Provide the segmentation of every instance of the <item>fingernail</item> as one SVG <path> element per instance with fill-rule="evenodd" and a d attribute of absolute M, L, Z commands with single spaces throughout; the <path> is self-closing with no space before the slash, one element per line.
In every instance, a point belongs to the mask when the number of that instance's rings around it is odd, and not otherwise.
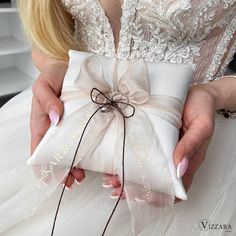
<path fill-rule="evenodd" d="M 113 185 L 105 182 L 106 183 L 104 183 L 101 185 L 105 188 L 113 188 Z"/>
<path fill-rule="evenodd" d="M 113 193 L 111 193 L 110 196 L 110 198 L 114 199 L 118 199 L 120 197 L 117 195 L 113 195 Z"/>
<path fill-rule="evenodd" d="M 58 124 L 59 120 L 59 114 L 55 111 L 57 110 L 53 109 L 49 112 L 49 117 L 52 125 L 55 126 Z"/>
<path fill-rule="evenodd" d="M 178 164 L 177 169 L 177 177 L 178 179 L 182 178 L 182 177 L 185 173 L 189 165 L 189 161 L 185 156 L 182 161 Z"/>
<path fill-rule="evenodd" d="M 67 187 L 66 185 L 65 189 L 69 191 L 73 190 L 72 189 L 72 187 Z"/>
<path fill-rule="evenodd" d="M 75 182 L 77 185 L 81 185 L 81 182 L 78 182 L 76 178 L 75 181 Z"/>
<path fill-rule="evenodd" d="M 114 186 L 108 181 L 110 180 L 105 180 L 103 184 L 101 185 L 105 188 L 114 188 Z"/>
<path fill-rule="evenodd" d="M 67 187 L 64 182 L 63 184 L 63 188 L 64 186 L 66 190 L 71 191 L 72 189 L 72 185 L 71 187 Z"/>

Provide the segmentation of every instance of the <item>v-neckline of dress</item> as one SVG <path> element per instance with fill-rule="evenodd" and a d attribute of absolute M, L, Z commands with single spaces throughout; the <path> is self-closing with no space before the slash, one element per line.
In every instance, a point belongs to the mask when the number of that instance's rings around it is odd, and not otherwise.
<path fill-rule="evenodd" d="M 101 17 L 104 23 L 105 22 L 106 22 L 103 27 L 106 27 L 107 32 L 109 32 L 110 42 L 112 46 L 115 53 L 115 55 L 119 57 L 119 54 L 122 53 L 122 57 L 124 58 L 124 54 L 125 54 L 127 58 L 130 50 L 131 36 L 131 26 L 133 22 L 133 18 L 135 14 L 135 5 L 137 2 L 137 0 L 124 0 L 121 4 L 120 28 L 119 35 L 118 33 L 119 40 L 117 45 L 115 45 L 115 39 L 114 34 L 112 29 L 112 25 L 109 18 L 107 17 L 106 13 L 99 0 L 94 0 L 100 12 Z"/>

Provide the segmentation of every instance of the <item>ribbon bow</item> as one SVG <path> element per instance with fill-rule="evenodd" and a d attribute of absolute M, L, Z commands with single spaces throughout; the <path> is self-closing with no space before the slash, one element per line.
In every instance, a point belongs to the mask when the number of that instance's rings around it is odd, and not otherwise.
<path fill-rule="evenodd" d="M 106 61 L 104 63 L 95 56 L 91 56 L 82 62 L 77 72 L 73 71 L 77 76 L 71 74 L 72 81 L 67 81 L 63 86 L 61 98 L 66 105 L 67 101 L 77 103 L 78 100 L 83 99 L 88 99 L 88 103 L 91 102 L 91 91 L 95 88 L 100 91 L 104 91 L 102 93 L 105 100 L 111 103 L 113 98 L 107 95 L 114 93 L 114 91 L 125 95 L 127 99 L 126 102 L 145 112 L 151 113 L 155 116 L 166 120 L 178 129 L 181 128 L 182 124 L 181 118 L 183 107 L 182 102 L 175 97 L 163 94 L 157 93 L 151 89 L 150 84 L 147 65 L 142 61 L 126 62 L 128 61 L 117 61 L 113 64 L 112 73 L 111 75 Z M 108 107 L 115 107 L 110 104 L 110 106 L 106 106 L 103 110 L 109 111 Z M 123 101 L 116 101 L 116 104 L 121 105 Z M 93 99 L 95 103 L 99 102 Z"/>
<path fill-rule="evenodd" d="M 129 103 L 129 99 L 128 99 L 127 95 L 119 91 L 116 92 L 111 95 L 112 96 L 106 95 L 98 89 L 97 88 L 93 88 L 91 91 L 90 96 L 91 100 L 95 103 L 102 106 L 101 109 L 102 112 L 109 112 L 113 109 L 116 109 L 123 117 L 128 118 L 132 117 L 134 115 L 135 111 L 135 107 Z M 130 109 L 131 107 L 131 112 L 129 115 L 125 115 L 124 112 L 125 109 L 129 107 Z M 100 101 L 98 100 L 103 100 L 102 99 L 106 101 Z M 120 107 L 121 104 L 124 107 Z M 97 92 L 98 92 L 98 94 L 94 94 Z M 123 100 L 127 100 L 128 101 L 123 101 Z M 102 98 L 101 96 L 102 94 Z M 94 98 L 95 96 L 95 100 Z"/>

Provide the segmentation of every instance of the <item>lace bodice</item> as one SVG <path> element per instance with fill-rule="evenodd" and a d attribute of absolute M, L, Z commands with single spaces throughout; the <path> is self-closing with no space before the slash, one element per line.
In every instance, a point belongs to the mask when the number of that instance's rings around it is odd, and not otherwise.
<path fill-rule="evenodd" d="M 121 28 L 119 35 L 119 43 L 116 49 L 112 26 L 99 0 L 62 0 L 65 7 L 73 16 L 75 20 L 75 37 L 82 42 L 86 51 L 92 52 L 111 57 L 115 56 L 122 59 L 134 60 L 142 58 L 147 61 L 169 61 L 175 63 L 196 63 L 196 68 L 193 83 L 204 83 L 218 76 L 223 75 L 226 67 L 233 55 L 236 49 L 236 41 L 235 37 L 236 23 L 236 0 L 123 0 L 122 9 L 122 15 L 120 21 Z"/>

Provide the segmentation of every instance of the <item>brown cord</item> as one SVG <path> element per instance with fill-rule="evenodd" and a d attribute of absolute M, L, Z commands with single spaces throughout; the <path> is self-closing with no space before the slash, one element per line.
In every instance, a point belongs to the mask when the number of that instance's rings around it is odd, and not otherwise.
<path fill-rule="evenodd" d="M 122 195 L 124 191 L 125 173 L 124 162 L 125 147 L 126 129 L 126 125 L 125 118 L 129 118 L 133 116 L 135 112 L 135 107 L 130 104 L 125 102 L 119 101 L 114 101 L 112 97 L 107 96 L 98 89 L 97 88 L 93 88 L 90 93 L 90 97 L 92 101 L 93 102 L 99 105 L 100 105 L 100 107 L 94 111 L 94 112 L 90 117 L 85 126 L 82 133 L 78 144 L 71 164 L 69 172 L 58 203 L 53 223 L 51 234 L 51 236 L 55 235 L 54 234 L 55 227 L 58 214 L 60 206 L 65 189 L 65 187 L 67 183 L 69 178 L 69 174 L 71 173 L 76 157 L 85 132 L 87 127 L 91 120 L 98 111 L 104 108 L 114 108 L 122 115 L 123 119 L 124 134 L 123 137 L 122 159 L 122 187 L 121 192 L 117 201 L 107 222 L 101 235 L 104 236 L 108 226 L 117 207 L 121 199 Z M 122 110 L 119 106 L 119 104 L 125 105 L 130 107 L 132 111 L 130 115 L 125 115 Z M 98 102 L 97 99 L 101 94 L 106 101 L 107 102 Z M 93 98 L 95 91 L 99 93 L 95 96 L 96 99 Z"/>

